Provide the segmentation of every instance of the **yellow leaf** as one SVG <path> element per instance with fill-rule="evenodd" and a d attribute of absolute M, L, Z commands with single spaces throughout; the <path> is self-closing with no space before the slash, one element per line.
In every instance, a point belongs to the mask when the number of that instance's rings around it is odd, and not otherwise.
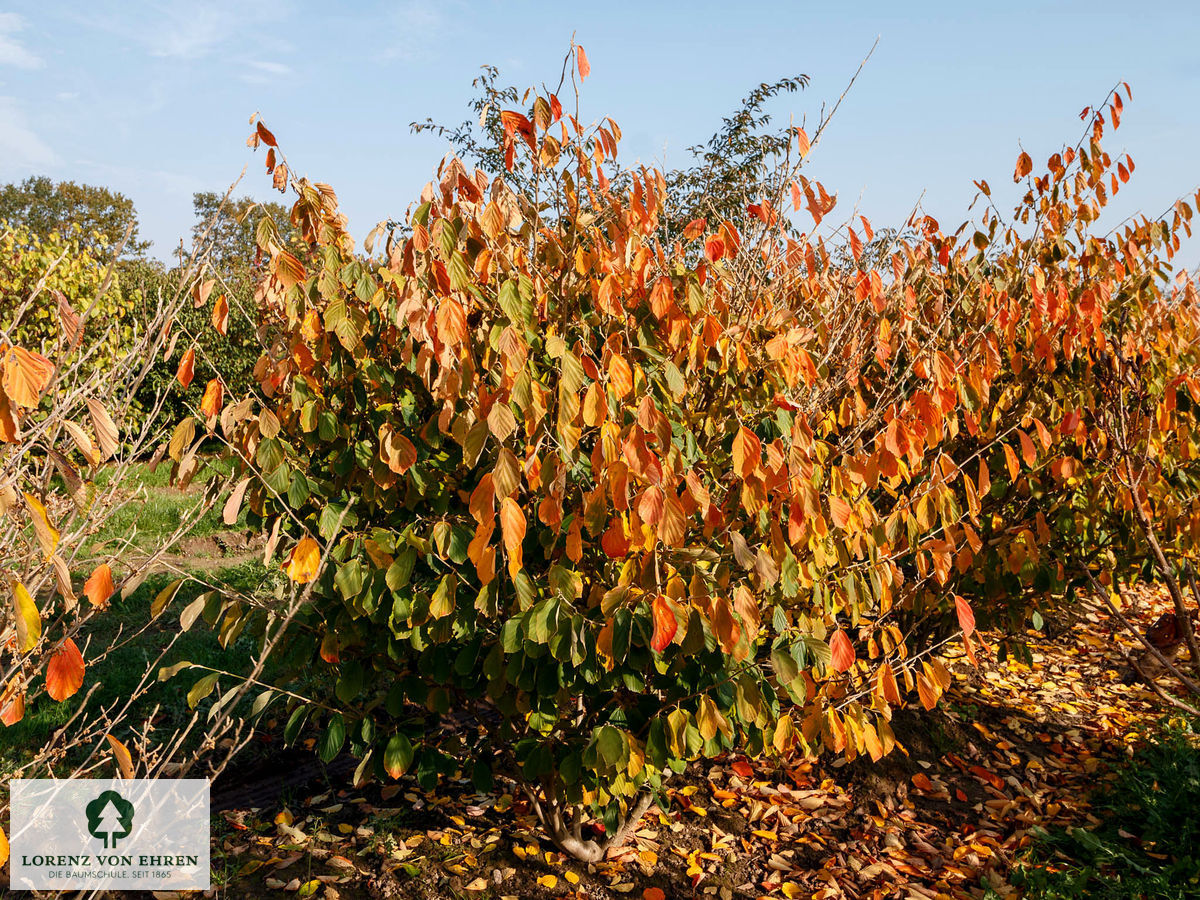
<path fill-rule="evenodd" d="M 550 874 L 546 874 L 537 879 L 538 884 L 547 888 L 553 889 L 557 884 L 557 876 Z"/>
<path fill-rule="evenodd" d="M 312 537 L 306 536 L 295 545 L 284 567 L 287 575 L 294 581 L 301 584 L 312 582 L 316 577 L 319 569 L 321 553 L 319 544 Z"/>
<path fill-rule="evenodd" d="M 47 561 L 53 556 L 60 539 L 60 533 L 49 521 L 45 506 L 35 497 L 28 493 L 24 493 L 25 500 L 32 514 L 35 534 Z"/>
<path fill-rule="evenodd" d="M 40 614 L 33 599 L 23 584 L 18 581 L 12 581 L 12 589 L 14 596 L 17 640 L 19 652 L 23 654 L 28 652 L 36 646 L 41 636 L 42 626 Z"/>

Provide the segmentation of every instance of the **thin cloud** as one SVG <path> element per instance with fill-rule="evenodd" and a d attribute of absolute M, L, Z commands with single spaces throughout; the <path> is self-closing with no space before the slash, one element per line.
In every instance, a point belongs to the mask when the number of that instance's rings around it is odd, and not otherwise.
<path fill-rule="evenodd" d="M 239 77 L 244 82 L 250 84 L 267 84 L 279 79 L 293 75 L 294 71 L 289 65 L 275 61 L 253 60 L 244 64 L 246 68 Z"/>
<path fill-rule="evenodd" d="M 36 69 L 44 67 L 44 61 L 22 45 L 13 35 L 24 29 L 24 21 L 21 16 L 14 13 L 0 13 L 0 65 L 8 65 L 23 69 Z"/>
<path fill-rule="evenodd" d="M 22 171 L 44 171 L 58 164 L 59 158 L 53 149 L 36 134 L 16 100 L 12 97 L 0 96 L 0 158 L 5 159 L 6 167 Z"/>
<path fill-rule="evenodd" d="M 409 61 L 426 56 L 428 48 L 443 30 L 445 22 L 441 10 L 445 7 L 444 3 L 434 3 L 427 0 L 409 0 L 395 7 L 389 14 L 387 28 L 391 33 L 382 54 L 383 60 L 398 59 Z"/>
<path fill-rule="evenodd" d="M 142 46 L 151 57 L 182 61 L 193 61 L 203 59 L 250 39 L 257 40 L 257 28 L 266 23 L 282 23 L 288 11 L 288 0 L 257 0 L 225 1 L 205 4 L 177 4 L 143 3 L 135 9 L 129 4 L 97 6 L 73 18 L 86 26 L 131 40 Z"/>

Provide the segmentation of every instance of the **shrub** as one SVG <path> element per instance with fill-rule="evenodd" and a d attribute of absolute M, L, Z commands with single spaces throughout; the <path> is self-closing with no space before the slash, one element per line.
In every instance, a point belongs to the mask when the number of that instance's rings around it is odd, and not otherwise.
<path fill-rule="evenodd" d="M 5 318 L 8 341 L 32 351 L 52 353 L 59 344 L 61 333 L 60 302 L 79 313 L 86 311 L 94 297 L 99 299 L 91 313 L 94 323 L 106 323 L 103 333 L 90 349 L 89 366 L 101 366 L 111 363 L 131 340 L 133 299 L 122 292 L 119 280 L 98 254 L 103 253 L 105 245 L 100 241 L 98 250 L 83 240 L 77 230 L 56 231 L 42 237 L 25 227 L 0 224 L 0 308 L 19 320 Z M 102 294 L 100 289 L 107 279 L 110 283 Z"/>
<path fill-rule="evenodd" d="M 735 750 L 883 755 L 893 747 L 890 710 L 913 699 L 931 709 L 951 680 L 935 651 L 960 634 L 972 656 L 982 645 L 975 616 L 1020 631 L 1039 598 L 1064 595 L 1100 569 L 1140 566 L 1147 556 L 1130 524 L 1133 493 L 1113 475 L 1118 456 L 1105 415 L 1114 372 L 1132 358 L 1153 377 L 1125 427 L 1122 449 L 1150 454 L 1136 495 L 1185 542 L 1196 536 L 1197 514 L 1177 490 L 1194 477 L 1197 295 L 1190 281 L 1171 286 L 1165 272 L 1192 208 L 1181 202 L 1167 221 L 1135 223 L 1109 239 L 1092 232 L 1098 213 L 1132 168 L 1100 149 L 1106 115 L 1117 120 L 1123 99 L 1110 95 L 1079 146 L 1054 155 L 1038 178 L 1023 153 L 1013 178 L 1027 189 L 1009 226 L 989 207 L 980 224 L 947 234 L 927 215 L 864 256 L 874 231 L 864 218 L 845 222 L 829 237 L 791 232 L 786 203 L 820 227 L 836 199 L 802 172 L 810 139 L 798 129 L 785 159 L 788 193 L 751 196 L 739 221 L 692 221 L 671 247 L 656 238 L 672 199 L 664 175 L 646 168 L 615 178 L 619 130 L 611 119 L 587 129 L 544 94 L 524 110 L 502 110 L 506 167 L 521 153 L 533 173 L 528 193 L 448 157 L 402 232 L 390 234 L 383 260 L 358 256 L 330 187 L 298 178 L 293 216 L 307 248 L 297 256 L 267 238 L 263 312 L 286 336 L 257 365 L 265 403 L 229 403 L 209 385 L 205 417 L 235 448 L 252 517 L 287 544 L 286 571 L 311 594 L 288 639 L 287 657 L 314 697 L 294 702 L 287 737 L 317 720 L 325 759 L 348 746 L 362 758 L 359 776 L 396 777 L 413 767 L 424 785 L 464 765 L 485 785 L 497 769 L 520 778 L 555 842 L 584 859 L 599 858 L 686 760 Z M 914 627 L 926 618 L 956 623 L 941 638 Z M 586 813 L 602 818 L 606 838 L 585 838 Z M 275 139 L 261 124 L 254 139 L 275 157 Z"/>

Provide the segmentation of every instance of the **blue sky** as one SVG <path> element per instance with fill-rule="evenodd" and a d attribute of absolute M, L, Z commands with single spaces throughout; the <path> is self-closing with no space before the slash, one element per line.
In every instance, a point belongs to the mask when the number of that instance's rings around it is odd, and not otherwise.
<path fill-rule="evenodd" d="M 408 131 L 413 119 L 462 120 L 478 66 L 491 62 L 520 86 L 554 81 L 573 32 L 593 64 L 582 98 L 585 120 L 612 115 L 623 128 L 622 157 L 628 162 L 683 164 L 688 146 L 704 140 L 753 84 L 805 72 L 812 85 L 775 106 L 780 116 L 815 122 L 822 104 L 834 102 L 877 36 L 878 48 L 810 162 L 810 172 L 879 225 L 900 221 L 922 195 L 924 209 L 951 228 L 964 218 L 978 177 L 1010 188 L 1014 160 L 1023 147 L 1039 163 L 1080 134 L 1079 110 L 1125 79 L 1134 95 L 1109 151 L 1129 150 L 1138 166 L 1133 180 L 1110 208 L 1109 222 L 1139 210 L 1156 213 L 1200 184 L 1200 3 L 933 3 L 623 3 L 590 4 L 408 0 L 390 3 L 309 3 L 293 0 L 176 3 L 124 2 L 61 3 L 8 0 L 0 7 L 0 182 L 37 174 L 112 186 L 134 199 L 153 254 L 164 258 L 192 226 L 191 192 L 224 189 L 248 166 L 239 193 L 273 197 L 259 159 L 244 146 L 249 115 L 259 110 L 297 170 L 333 185 L 360 238 L 380 219 L 401 216 L 447 149 L 443 141 Z M 1184 263 L 1200 262 L 1200 242 L 1192 241 Z"/>

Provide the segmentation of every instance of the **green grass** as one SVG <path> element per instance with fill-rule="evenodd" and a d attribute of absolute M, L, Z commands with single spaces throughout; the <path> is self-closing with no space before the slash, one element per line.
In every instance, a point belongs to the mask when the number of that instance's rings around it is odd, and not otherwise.
<path fill-rule="evenodd" d="M 1027 861 L 1015 870 L 1012 880 L 1028 900 L 1180 900 L 1200 897 L 1200 723 L 1175 718 L 1137 752 L 1127 767 L 1093 797 L 1094 812 L 1103 822 L 1091 831 L 1085 828 L 1039 830 Z"/>
<path fill-rule="evenodd" d="M 150 689 L 133 704 L 125 721 L 114 729 L 115 736 L 128 742 L 130 725 L 139 724 L 158 706 L 154 722 L 155 734 L 164 739 L 192 715 L 186 701 L 187 690 L 204 672 L 186 669 L 164 683 L 157 680 L 157 667 L 184 661 L 235 672 L 249 669 L 255 640 L 244 632 L 229 648 L 222 648 L 215 633 L 201 617 L 183 634 L 160 664 L 153 663 L 180 627 L 179 613 L 208 586 L 188 579 L 156 622 L 138 638 L 131 637 L 150 620 L 150 602 L 178 575 L 165 571 L 152 573 L 129 597 L 114 596 L 108 609 L 91 615 L 76 639 L 88 664 L 82 690 L 61 704 L 43 695 L 29 704 L 21 721 L 0 731 L 0 776 L 30 759 L 76 712 L 91 687 L 99 685 L 89 701 L 87 718 L 102 708 L 118 707 L 134 693 L 145 672 L 152 669 Z M 130 545 L 148 553 L 161 545 L 202 497 L 202 484 L 213 471 L 228 473 L 230 462 L 209 457 L 187 493 L 169 485 L 170 463 L 165 461 L 153 473 L 145 463 L 134 464 L 127 473 L 122 487 L 132 499 L 117 510 L 88 544 L 73 577 L 79 582 L 88 575 L 95 562 L 111 558 L 119 579 Z M 185 549 L 176 544 L 172 555 L 185 571 L 193 567 L 209 585 L 249 594 L 259 590 L 273 577 L 258 559 L 222 567 L 222 557 L 187 558 Z M 209 536 L 231 529 L 222 523 L 220 503 L 200 518 L 187 536 Z M 97 474 L 98 488 L 105 488 L 114 470 L 106 469 Z M 121 645 L 98 662 L 94 658 L 116 641 Z M 232 529 L 244 529 L 244 515 Z M 80 754 L 73 754 L 67 761 L 77 761 Z"/>
<path fill-rule="evenodd" d="M 114 736 L 129 741 L 131 725 L 138 724 L 158 706 L 154 732 L 164 739 L 192 715 L 186 700 L 187 691 L 203 672 L 185 670 L 165 682 L 158 682 L 154 661 L 179 628 L 179 613 L 205 589 L 195 582 L 186 582 L 152 628 L 133 640 L 124 640 L 148 622 L 150 602 L 175 576 L 165 572 L 152 575 L 129 598 L 115 599 L 108 610 L 91 618 L 77 641 L 88 659 L 87 640 L 98 651 L 120 637 L 122 645 L 100 661 L 88 665 L 82 690 L 73 697 L 59 704 L 43 694 L 27 708 L 23 720 L 0 732 L 0 773 L 9 772 L 32 757 L 59 728 L 71 718 L 94 683 L 99 685 L 88 704 L 91 712 L 123 702 L 132 695 L 146 670 L 154 669 L 149 690 L 132 705 L 126 722 L 114 729 Z M 229 671 L 246 671 L 251 662 L 255 641 L 244 633 L 229 648 L 221 648 L 214 631 L 200 618 L 175 644 L 160 665 L 165 666 L 184 660 Z M 255 561 L 206 575 L 207 581 L 246 593 L 257 589 L 268 576 L 261 562 Z"/>
<path fill-rule="evenodd" d="M 169 485 L 171 468 L 170 459 L 160 463 L 152 473 L 146 463 L 135 463 L 126 474 L 129 500 L 117 508 L 93 539 L 89 548 L 93 554 L 101 552 L 107 547 L 120 546 L 126 539 L 141 549 L 153 549 L 173 533 L 183 518 L 201 501 L 201 491 L 196 488 L 214 473 L 229 474 L 232 462 L 211 456 L 201 461 L 202 468 L 186 492 Z M 227 528 L 222 521 L 222 508 L 219 502 L 196 522 L 189 535 L 195 537 L 209 536 Z M 102 470 L 97 477 L 98 490 L 106 487 L 112 470 Z M 238 527 L 244 523 L 244 511 L 239 520 Z"/>

